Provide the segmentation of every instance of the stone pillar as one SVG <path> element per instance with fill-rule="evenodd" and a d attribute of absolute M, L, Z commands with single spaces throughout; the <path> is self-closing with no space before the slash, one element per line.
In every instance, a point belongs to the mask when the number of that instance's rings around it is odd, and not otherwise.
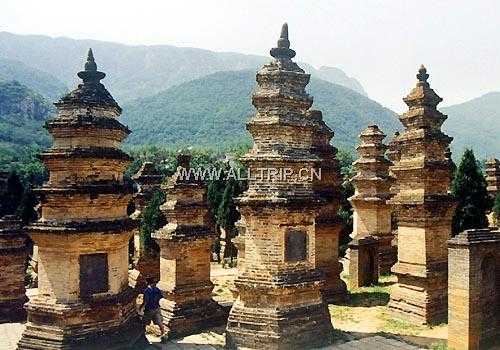
<path fill-rule="evenodd" d="M 215 238 L 214 226 L 209 211 L 206 198 L 206 187 L 203 183 L 192 176 L 188 178 L 190 156 L 180 154 L 178 158 L 178 166 L 177 171 L 163 187 L 167 200 L 160 208 L 168 223 L 162 228 L 152 234 L 160 246 L 160 281 L 157 286 L 164 292 L 164 298 L 161 302 L 162 313 L 169 338 L 180 337 L 195 333 L 207 328 L 223 324 L 228 316 L 212 298 L 213 284 L 210 279 L 211 246 Z"/>
<path fill-rule="evenodd" d="M 490 196 L 494 199 L 498 195 L 500 195 L 500 160 L 495 158 L 491 158 L 486 163 L 486 173 L 487 189 Z"/>
<path fill-rule="evenodd" d="M 143 291 L 147 285 L 146 279 L 152 278 L 158 281 L 160 276 L 160 264 L 159 249 L 150 248 L 146 247 L 140 237 L 139 228 L 134 231 L 134 269 L 129 271 L 129 283 L 132 288 L 139 292 Z M 135 220 L 140 220 L 141 215 L 144 210 L 149 204 L 156 190 L 160 190 L 160 185 L 162 181 L 163 177 L 156 169 L 152 162 L 144 162 L 140 169 L 132 178 L 136 182 L 138 191 L 134 196 L 135 211 L 130 217 Z"/>
<path fill-rule="evenodd" d="M 365 237 L 355 238 L 348 245 L 350 250 L 351 258 L 349 266 L 349 284 L 350 288 L 356 288 L 373 285 L 378 283 L 379 266 L 378 265 L 378 241 L 370 235 Z"/>
<path fill-rule="evenodd" d="M 447 254 L 446 243 L 451 235 L 451 225 L 456 203 L 449 193 L 452 176 L 452 163 L 448 147 L 452 139 L 441 131 L 441 126 L 447 117 L 436 109 L 437 104 L 443 100 L 429 87 L 427 70 L 422 66 L 417 75 L 418 81 L 416 86 L 404 100 L 410 110 L 399 117 L 405 129 L 396 139 L 400 152 L 399 158 L 390 169 L 396 179 L 397 192 L 390 202 L 398 213 L 398 262 L 391 270 L 396 274 L 398 281 L 392 291 L 389 306 L 394 317 L 408 320 L 420 324 L 428 324 L 439 323 L 446 319 L 447 311 Z"/>
<path fill-rule="evenodd" d="M 325 271 L 324 260 L 329 252 L 320 252 L 324 243 L 326 250 L 335 247 L 334 232 L 319 232 L 315 224 L 325 197 L 319 197 L 318 190 L 324 187 L 313 175 L 311 169 L 317 171 L 324 161 L 319 154 L 327 149 L 324 143 L 330 139 L 332 134 L 321 118 L 321 113 L 308 111 L 312 104 L 312 99 L 304 90 L 310 78 L 292 59 L 296 53 L 289 48 L 288 29 L 285 23 L 277 47 L 270 51 L 275 60 L 263 66 L 257 74 L 258 86 L 251 99 L 258 112 L 248 123 L 247 128 L 255 140 L 253 147 L 242 159 L 249 171 L 249 188 L 238 200 L 238 207 L 246 225 L 244 239 L 245 255 L 243 267 L 239 269 L 235 284 L 238 296 L 233 305 L 228 320 L 226 335 L 227 348 L 298 349 L 323 346 L 332 340 L 332 326 L 328 309 L 321 292 L 325 285 Z M 321 143 L 321 150 L 315 148 Z"/>
<path fill-rule="evenodd" d="M 46 122 L 45 127 L 54 139 L 52 148 L 42 154 L 41 158 L 49 172 L 49 179 L 38 191 L 41 203 L 41 218 L 28 227 L 28 232 L 38 249 L 38 288 L 27 304 L 28 322 L 17 349 L 119 349 L 131 347 L 140 339 L 144 340 L 144 330 L 135 308 L 135 299 L 128 283 L 128 245 L 135 223 L 127 215 L 127 206 L 132 197 L 133 189 L 123 182 L 123 173 L 132 159 L 118 148 L 130 131 L 116 119 L 121 114 L 121 109 L 100 81 L 106 75 L 98 70 L 90 49 L 84 71 L 77 73 L 84 82 L 56 103 L 57 113 L 55 118 Z"/>
<path fill-rule="evenodd" d="M 391 198 L 390 189 L 392 180 L 387 171 L 392 163 L 383 156 L 387 147 L 382 143 L 385 136 L 376 125 L 371 125 L 360 134 L 361 144 L 356 148 L 360 157 L 353 165 L 357 173 L 352 180 L 355 188 L 355 193 L 349 200 L 354 208 L 353 223 L 353 238 L 362 238 L 371 236 L 379 242 L 377 262 L 380 274 L 389 273 L 392 266 L 397 260 L 396 250 L 392 245 L 393 236 L 391 226 L 391 209 L 386 200 Z M 351 254 L 350 263 L 354 262 Z M 358 277 L 349 275 L 351 279 Z M 353 263 L 357 265 L 358 261 Z"/>
<path fill-rule="evenodd" d="M 0 221 L 0 322 L 8 322 L 24 320 L 27 316 L 23 306 L 27 299 L 25 293 L 25 273 L 27 254 L 26 244 L 27 236 L 22 227 L 22 222 L 14 216 L 4 216 Z"/>
<path fill-rule="evenodd" d="M 492 348 L 496 341 L 496 345 L 500 345 L 500 246 L 500 232 L 487 229 L 476 229 L 462 232 L 448 241 L 449 262 L 448 289 L 449 300 L 448 309 L 448 348 L 456 350 L 476 350 Z"/>

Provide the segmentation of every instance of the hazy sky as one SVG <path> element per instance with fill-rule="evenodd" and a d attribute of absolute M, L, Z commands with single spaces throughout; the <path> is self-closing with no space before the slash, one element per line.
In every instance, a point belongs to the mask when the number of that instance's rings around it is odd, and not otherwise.
<path fill-rule="evenodd" d="M 401 99 L 414 86 L 416 69 L 423 62 L 430 73 L 432 86 L 445 100 L 444 105 L 459 103 L 491 91 L 500 91 L 500 0 L 347 0 L 342 1 L 326 0 L 153 0 L 132 1 L 128 0 L 0 0 L 0 30 L 19 33 L 94 39 L 133 44 L 162 44 L 266 55 L 277 39 L 282 22 L 289 22 L 291 46 L 297 51 L 297 59 L 318 67 L 324 65 L 338 67 L 359 80 L 372 98 L 397 111 L 403 111 L 405 107 Z"/>

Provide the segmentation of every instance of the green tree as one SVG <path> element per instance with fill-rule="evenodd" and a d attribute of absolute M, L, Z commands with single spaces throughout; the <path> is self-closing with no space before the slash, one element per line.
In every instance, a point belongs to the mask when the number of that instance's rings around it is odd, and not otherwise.
<path fill-rule="evenodd" d="M 37 218 L 37 214 L 35 210 L 35 206 L 36 206 L 38 202 L 31 188 L 26 188 L 23 194 L 21 201 L 17 210 L 17 214 L 22 221 L 26 225 L 36 220 Z"/>
<path fill-rule="evenodd" d="M 151 200 L 141 215 L 140 222 L 140 235 L 141 245 L 144 246 L 147 251 L 156 253 L 160 250 L 157 244 L 151 236 L 152 233 L 158 229 L 159 229 L 162 223 L 162 217 L 160 209 L 160 205 L 165 202 L 165 196 L 163 192 L 158 190 L 154 192 Z"/>
<path fill-rule="evenodd" d="M 466 149 L 461 159 L 461 161 L 456 171 L 452 186 L 452 193 L 458 202 L 457 208 L 453 220 L 453 233 L 456 234 L 467 229 L 480 228 L 488 227 L 488 221 L 486 215 L 487 211 L 491 208 L 491 202 L 487 192 L 487 184 L 472 150 Z"/>
<path fill-rule="evenodd" d="M 0 217 L 3 217 L 5 215 L 14 215 L 16 212 L 21 202 L 24 192 L 24 187 L 21 182 L 19 177 L 16 172 L 12 172 L 8 177 L 6 187 L 0 195 Z"/>

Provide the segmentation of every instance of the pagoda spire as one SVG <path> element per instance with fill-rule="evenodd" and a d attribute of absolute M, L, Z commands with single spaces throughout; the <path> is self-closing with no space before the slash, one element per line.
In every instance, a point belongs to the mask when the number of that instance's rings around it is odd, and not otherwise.
<path fill-rule="evenodd" d="M 271 56 L 279 60 L 291 60 L 291 58 L 295 57 L 296 53 L 294 50 L 290 49 L 290 44 L 288 32 L 288 24 L 286 22 L 282 26 L 280 37 L 277 43 L 277 47 L 270 50 Z"/>
<path fill-rule="evenodd" d="M 419 81 L 419 82 L 426 83 L 427 83 L 428 77 L 429 79 L 429 74 L 427 74 L 427 70 L 425 66 L 422 63 L 419 69 L 418 73 L 416 76 Z"/>
<path fill-rule="evenodd" d="M 84 84 L 89 83 L 99 83 L 106 75 L 105 73 L 97 70 L 97 65 L 94 58 L 93 52 L 91 48 L 89 48 L 87 56 L 87 60 L 84 66 L 84 70 L 77 73 L 78 77 L 79 77 L 83 80 Z"/>

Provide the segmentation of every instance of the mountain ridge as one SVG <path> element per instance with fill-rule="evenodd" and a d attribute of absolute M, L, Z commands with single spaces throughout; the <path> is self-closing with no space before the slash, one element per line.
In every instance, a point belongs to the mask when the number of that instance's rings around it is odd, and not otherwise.
<path fill-rule="evenodd" d="M 32 67 L 52 74 L 67 85 L 72 86 L 77 83 L 76 72 L 81 70 L 86 52 L 89 47 L 93 48 L 99 68 L 114 78 L 109 83 L 110 90 L 114 91 L 115 98 L 120 102 L 126 102 L 137 98 L 151 96 L 173 86 L 219 71 L 229 71 L 247 69 L 256 69 L 271 59 L 263 56 L 230 52 L 217 52 L 198 48 L 180 47 L 169 45 L 132 45 L 89 39 L 74 39 L 63 37 L 54 38 L 41 35 L 22 35 L 5 32 L 0 32 L 0 58 L 17 60 Z M 345 74 L 339 82 L 354 90 L 359 89 L 361 93 L 366 94 L 359 83 Z M 311 66 L 305 63 L 305 69 L 314 76 L 321 77 L 321 73 Z"/>

